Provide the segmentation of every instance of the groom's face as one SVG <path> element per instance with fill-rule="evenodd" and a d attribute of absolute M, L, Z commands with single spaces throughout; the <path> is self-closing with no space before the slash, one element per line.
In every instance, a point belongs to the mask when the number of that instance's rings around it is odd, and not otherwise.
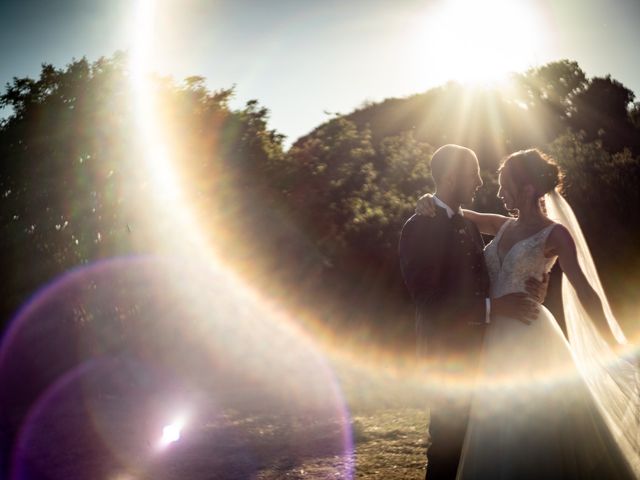
<path fill-rule="evenodd" d="M 472 202 L 475 196 L 476 192 L 483 184 L 478 163 L 475 158 L 469 158 L 469 160 L 463 163 L 463 168 L 459 175 L 455 186 L 455 195 L 458 201 L 462 204 L 468 204 Z"/>

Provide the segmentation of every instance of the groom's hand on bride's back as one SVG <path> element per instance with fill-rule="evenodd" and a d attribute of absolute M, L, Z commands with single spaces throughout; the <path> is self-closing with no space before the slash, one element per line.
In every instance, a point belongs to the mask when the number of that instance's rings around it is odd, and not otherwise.
<path fill-rule="evenodd" d="M 527 293 L 536 301 L 541 304 L 543 303 L 546 298 L 548 288 L 549 280 L 549 274 L 544 272 L 542 282 L 533 277 L 531 277 L 526 281 L 525 286 Z"/>
<path fill-rule="evenodd" d="M 513 293 L 492 300 L 491 305 L 491 317 L 500 316 L 513 318 L 529 325 L 537 317 L 539 310 L 538 304 L 527 294 L 523 293 Z"/>

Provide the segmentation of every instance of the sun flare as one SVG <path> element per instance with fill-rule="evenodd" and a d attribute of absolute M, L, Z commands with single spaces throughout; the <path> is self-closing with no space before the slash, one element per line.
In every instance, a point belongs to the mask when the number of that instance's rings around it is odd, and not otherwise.
<path fill-rule="evenodd" d="M 448 0 L 429 10 L 418 22 L 412 43 L 417 50 L 412 53 L 414 58 L 420 58 L 422 62 L 421 75 L 437 76 L 439 81 L 453 80 L 465 83 L 492 83 L 512 71 L 524 70 L 538 61 L 544 48 L 543 41 L 547 37 L 540 13 L 527 2 L 514 2 L 506 0 L 488 0 L 481 2 L 469 0 Z"/>
<path fill-rule="evenodd" d="M 156 218 L 176 226 L 176 230 L 182 233 L 169 246 L 169 250 L 176 252 L 180 251 L 205 253 L 207 245 L 190 211 L 189 206 L 181 190 L 174 162 L 174 151 L 179 145 L 171 143 L 173 128 L 162 121 L 156 82 L 154 82 L 155 55 L 156 27 L 159 6 L 157 0 L 138 0 L 133 13 L 132 42 L 130 61 L 131 81 L 138 138 L 141 146 L 142 160 L 150 188 L 151 198 L 146 198 L 141 204 L 141 208 L 152 209 L 157 213 Z M 171 239 L 163 239 L 166 244 Z"/>

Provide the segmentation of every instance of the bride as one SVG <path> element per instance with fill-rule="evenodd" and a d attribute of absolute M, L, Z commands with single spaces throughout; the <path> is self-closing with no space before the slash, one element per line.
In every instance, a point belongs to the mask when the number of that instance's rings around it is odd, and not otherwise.
<path fill-rule="evenodd" d="M 607 303 L 587 246 L 570 207 L 556 190 L 560 182 L 559 168 L 536 148 L 514 153 L 507 158 L 500 169 L 498 194 L 508 211 L 517 211 L 517 218 L 464 210 L 463 214 L 477 224 L 482 233 L 495 236 L 483 251 L 491 280 L 491 295 L 495 298 L 509 293 L 525 292 L 524 283 L 528 277 L 541 278 L 557 261 L 563 272 L 563 304 L 569 340 L 564 335 L 551 313 L 542 305 L 537 319 L 530 325 L 498 317 L 490 324 L 485 336 L 481 374 L 476 389 L 457 478 L 462 479 L 617 479 L 640 478 L 640 449 L 638 418 L 638 369 L 617 353 L 626 340 Z M 426 194 L 418 202 L 417 213 L 432 215 L 436 209 L 431 196 Z M 546 215 L 540 201 L 545 194 Z"/>

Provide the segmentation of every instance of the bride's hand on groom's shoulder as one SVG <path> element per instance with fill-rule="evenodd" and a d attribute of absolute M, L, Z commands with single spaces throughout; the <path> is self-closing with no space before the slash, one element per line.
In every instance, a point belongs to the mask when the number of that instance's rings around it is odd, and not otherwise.
<path fill-rule="evenodd" d="M 434 217 L 436 213 L 436 204 L 432 194 L 427 193 L 419 198 L 416 204 L 415 213 L 419 215 L 422 215 L 430 217 Z"/>
<path fill-rule="evenodd" d="M 501 316 L 515 319 L 527 324 L 531 324 L 537 317 L 539 310 L 538 304 L 527 294 L 523 293 L 512 293 L 492 300 L 491 307 L 491 316 Z"/>

